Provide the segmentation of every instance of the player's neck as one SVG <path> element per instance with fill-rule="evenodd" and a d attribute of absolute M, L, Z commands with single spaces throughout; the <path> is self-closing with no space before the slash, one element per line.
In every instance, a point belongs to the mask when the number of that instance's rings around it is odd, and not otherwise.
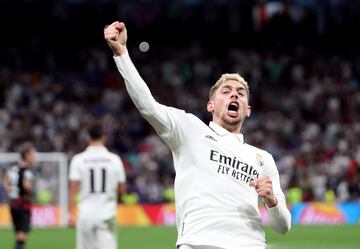
<path fill-rule="evenodd" d="M 242 126 L 236 125 L 223 124 L 222 127 L 232 133 L 236 133 L 236 134 L 240 133 L 241 127 Z"/>
<path fill-rule="evenodd" d="M 19 162 L 20 168 L 27 168 L 32 164 L 24 160 L 22 160 Z"/>
<path fill-rule="evenodd" d="M 233 124 L 229 124 L 220 120 L 213 119 L 213 122 L 230 132 L 232 133 L 236 133 L 236 134 L 240 133 L 242 125 L 242 123 Z"/>
<path fill-rule="evenodd" d="M 103 141 L 90 141 L 89 144 L 89 146 L 96 147 L 103 147 L 104 145 Z"/>

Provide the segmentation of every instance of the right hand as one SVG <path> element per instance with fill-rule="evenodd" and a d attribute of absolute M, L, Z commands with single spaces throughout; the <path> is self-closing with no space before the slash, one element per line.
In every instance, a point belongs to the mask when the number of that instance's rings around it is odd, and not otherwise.
<path fill-rule="evenodd" d="M 67 224 L 68 222 L 68 227 L 72 227 L 72 228 L 76 227 L 76 220 L 74 216 L 70 213 L 68 213 L 68 219 Z"/>
<path fill-rule="evenodd" d="M 104 29 L 104 37 L 107 42 L 109 46 L 112 50 L 115 56 L 119 56 L 125 53 L 127 49 L 126 47 L 127 37 L 127 31 L 124 23 L 116 21 L 111 24 Z"/>

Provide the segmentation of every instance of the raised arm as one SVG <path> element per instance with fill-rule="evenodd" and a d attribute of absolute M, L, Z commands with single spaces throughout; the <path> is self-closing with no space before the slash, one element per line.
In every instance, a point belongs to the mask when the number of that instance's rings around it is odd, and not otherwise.
<path fill-rule="evenodd" d="M 116 21 L 117 22 L 114 22 L 110 25 L 106 26 L 104 30 L 104 37 L 112 51 L 113 51 L 114 56 L 120 56 L 124 54 L 127 50 L 126 46 L 127 40 L 127 31 L 124 23 Z"/>
<path fill-rule="evenodd" d="M 155 129 L 160 134 L 168 133 L 173 129 L 174 123 L 173 125 L 174 120 L 170 117 L 171 115 L 170 108 L 160 104 L 154 99 L 148 87 L 137 71 L 128 54 L 126 45 L 127 39 L 127 31 L 124 23 L 119 22 L 115 22 L 104 29 L 104 37 L 113 52 L 115 62 L 120 73 L 124 79 L 127 90 L 133 102 L 142 115 Z"/>

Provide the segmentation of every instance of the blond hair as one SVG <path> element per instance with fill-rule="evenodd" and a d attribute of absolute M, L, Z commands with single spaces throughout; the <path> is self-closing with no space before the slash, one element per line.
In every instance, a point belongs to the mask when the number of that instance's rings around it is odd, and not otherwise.
<path fill-rule="evenodd" d="M 221 85 L 223 83 L 226 81 L 230 80 L 234 80 L 240 82 L 244 87 L 246 91 L 247 95 L 247 99 L 249 100 L 249 88 L 248 83 L 244 80 L 245 79 L 238 74 L 239 73 L 234 73 L 230 74 L 226 73 L 227 74 L 222 74 L 218 81 L 212 86 L 209 92 L 209 100 L 211 100 L 212 99 L 215 92 Z"/>

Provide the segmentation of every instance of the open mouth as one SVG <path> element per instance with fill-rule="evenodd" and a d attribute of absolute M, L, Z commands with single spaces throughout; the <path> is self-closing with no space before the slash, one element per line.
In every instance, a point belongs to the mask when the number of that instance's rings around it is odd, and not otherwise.
<path fill-rule="evenodd" d="M 236 118 L 238 115 L 239 104 L 236 102 L 231 102 L 228 106 L 228 115 L 231 117 Z"/>
<path fill-rule="evenodd" d="M 230 111 L 237 112 L 239 108 L 239 106 L 237 102 L 231 102 L 228 107 L 229 112 Z"/>

